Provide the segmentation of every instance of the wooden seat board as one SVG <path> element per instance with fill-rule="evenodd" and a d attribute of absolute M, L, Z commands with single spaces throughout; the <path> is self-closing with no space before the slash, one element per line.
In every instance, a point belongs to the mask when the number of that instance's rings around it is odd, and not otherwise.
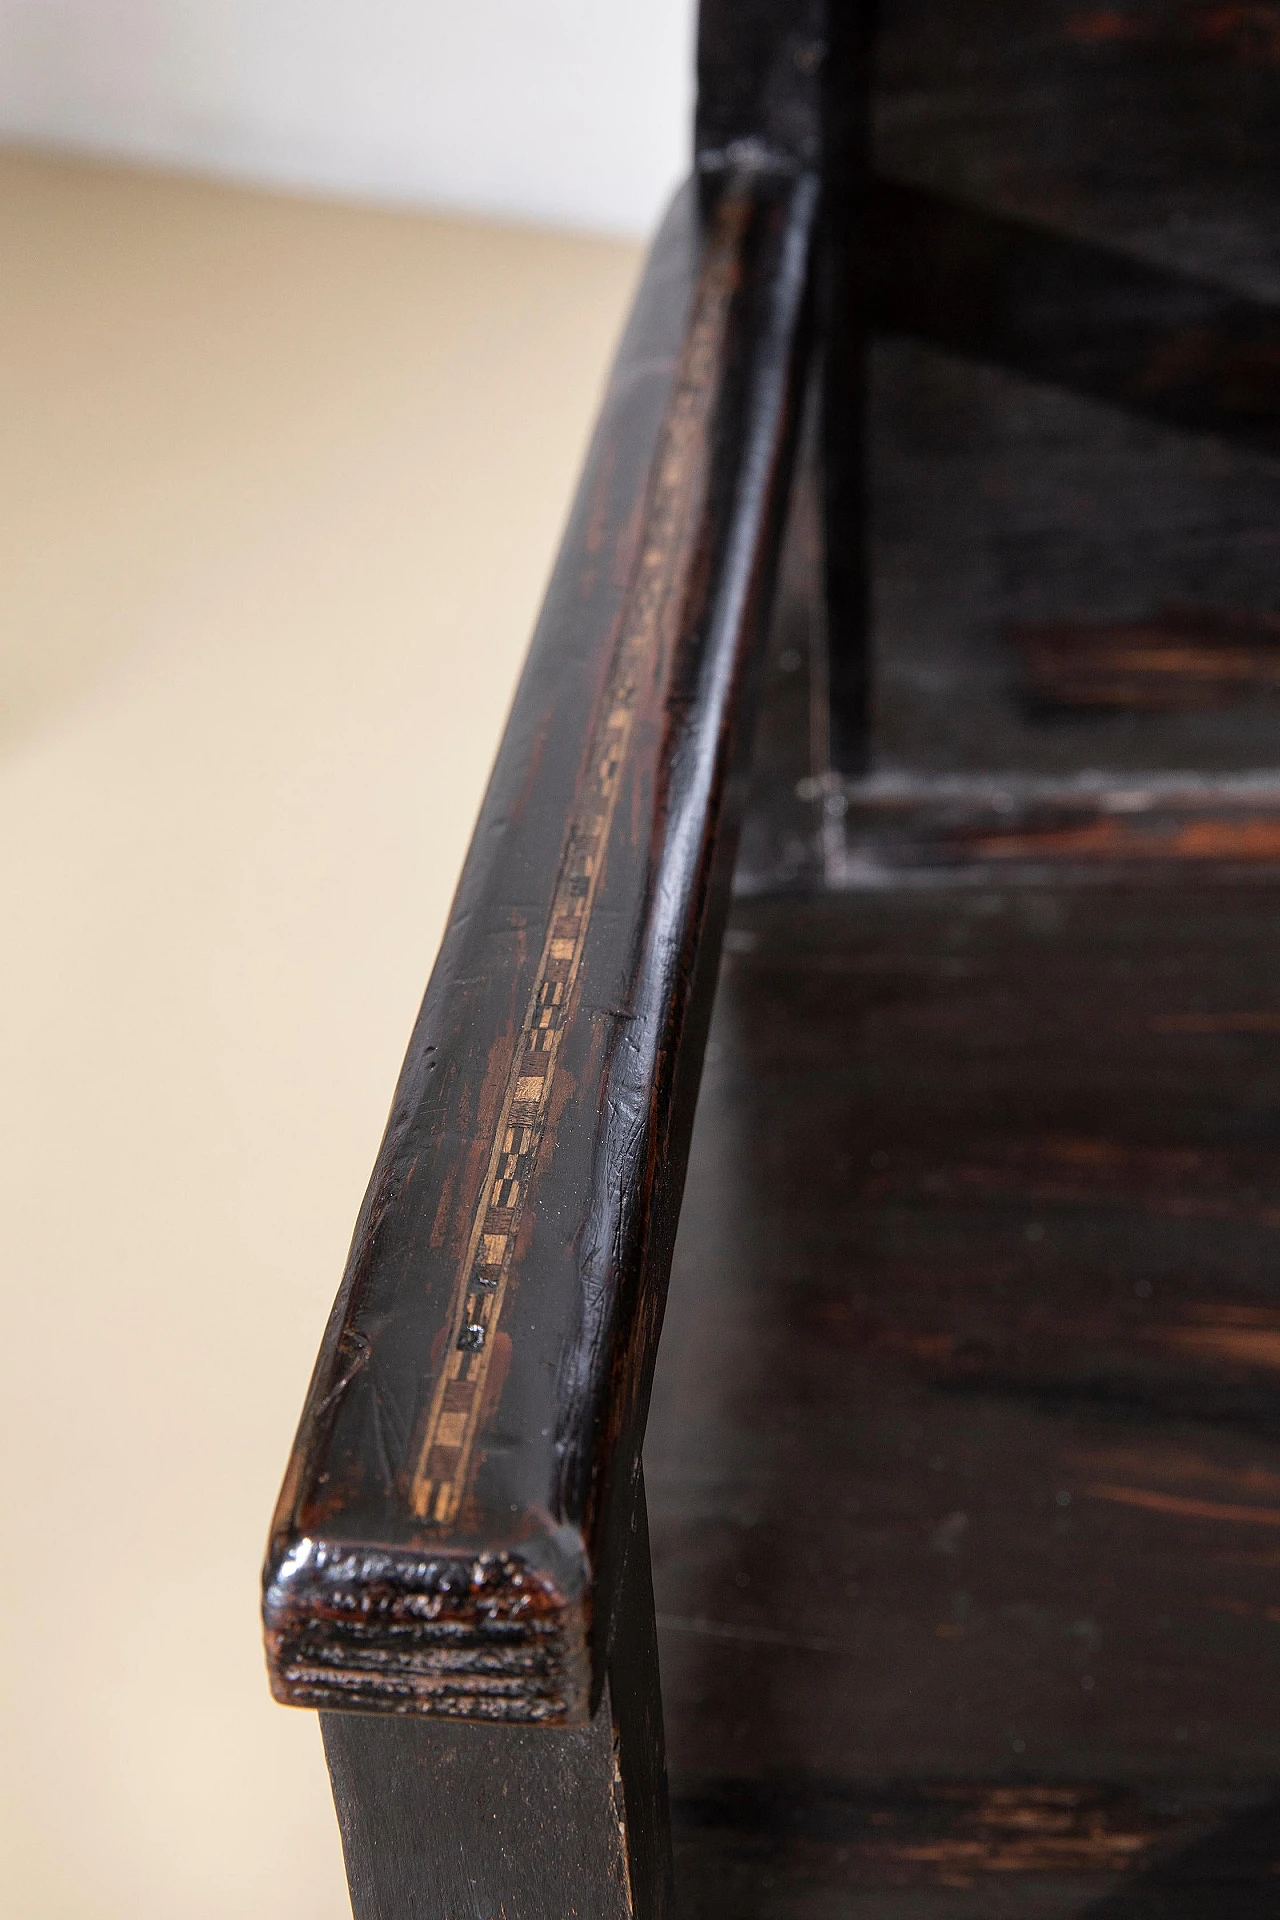
<path fill-rule="evenodd" d="M 685 1910 L 692 1914 L 1085 1914 L 1113 1883 L 1139 1888 L 1216 1835 L 1250 1890 L 1214 1913 L 1273 1912 L 1280 1813 L 1259 1856 L 1225 1847 L 1229 1831 L 1255 1832 L 1280 1767 L 1280 1729 L 1269 1671 L 1280 1636 L 1280 1152 L 1280 891 L 1201 887 L 937 890 L 739 903 L 728 943 L 690 1170 L 646 1451 L 663 1678 Z M 737 1861 L 734 1903 L 724 1906 L 724 1874 Z"/>

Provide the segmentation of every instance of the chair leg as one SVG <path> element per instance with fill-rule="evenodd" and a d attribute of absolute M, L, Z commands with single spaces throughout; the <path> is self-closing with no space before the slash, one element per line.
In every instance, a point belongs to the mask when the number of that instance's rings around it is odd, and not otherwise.
<path fill-rule="evenodd" d="M 509 1920 L 563 1920 L 569 1915 L 614 1920 L 631 1915 L 610 1702 L 606 1696 L 589 1728 L 562 1731 L 457 1723 L 422 1718 L 330 1713 L 321 1716 L 355 1920 L 450 1920 L 502 1914 Z"/>
<path fill-rule="evenodd" d="M 605 1687 L 593 1721 L 585 1728 L 559 1729 L 468 1723 L 408 1716 L 325 1713 L 320 1716 L 356 1920 L 459 1920 L 500 1915 L 509 1920 L 667 1920 L 671 1912 L 671 1851 L 647 1524 L 641 1483 L 629 1541 Z"/>
<path fill-rule="evenodd" d="M 674 1909 L 672 1856 L 664 1730 L 644 1476 L 638 1473 L 623 1570 L 610 1643 L 607 1690 L 612 1706 L 619 1771 L 624 1799 L 630 1886 L 636 1920 L 668 1920 Z"/>

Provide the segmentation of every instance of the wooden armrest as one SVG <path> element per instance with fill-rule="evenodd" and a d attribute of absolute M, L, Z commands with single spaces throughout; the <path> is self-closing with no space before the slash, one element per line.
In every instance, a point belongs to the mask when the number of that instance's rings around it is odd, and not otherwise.
<path fill-rule="evenodd" d="M 638 1463 L 717 961 L 748 744 L 752 661 L 766 621 L 797 412 L 816 190 L 810 170 L 726 164 L 681 192 L 652 249 L 408 1054 L 302 1416 L 270 1537 L 263 1604 L 273 1691 L 292 1705 L 560 1724 L 585 1722 L 598 1684 L 637 1490 Z M 425 752 L 448 715 L 424 716 Z"/>

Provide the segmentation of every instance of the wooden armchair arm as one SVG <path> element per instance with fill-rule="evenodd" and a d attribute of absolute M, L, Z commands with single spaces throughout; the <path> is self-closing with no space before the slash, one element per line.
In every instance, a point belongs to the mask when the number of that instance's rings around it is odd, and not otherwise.
<path fill-rule="evenodd" d="M 814 172 L 799 165 L 739 165 L 730 154 L 679 195 L 653 247 L 408 1054 L 303 1413 L 270 1537 L 264 1607 L 273 1691 L 293 1705 L 566 1725 L 587 1721 L 600 1677 L 638 1489 L 639 1456 L 718 955 L 750 728 L 752 663 L 765 623 L 794 435 L 817 188 Z"/>

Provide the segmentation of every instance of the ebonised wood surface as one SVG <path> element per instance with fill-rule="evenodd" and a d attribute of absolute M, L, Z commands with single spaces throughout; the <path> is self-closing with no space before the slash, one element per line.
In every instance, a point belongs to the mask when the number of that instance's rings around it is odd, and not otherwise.
<path fill-rule="evenodd" d="M 620 1583 L 607 1680 L 591 1721 L 585 1727 L 489 1726 L 417 1715 L 326 1713 L 320 1715 L 356 1920 L 434 1920 L 441 1914 L 499 1913 L 507 1920 L 665 1920 L 672 1912 L 673 1870 L 647 1520 L 641 1483 Z"/>
<path fill-rule="evenodd" d="M 1112 10 L 901 0 L 881 12 L 874 101 L 867 102 L 869 11 L 841 15 L 839 125 L 805 76 L 824 10 L 742 9 L 750 60 L 726 68 L 702 45 L 701 205 L 712 221 L 737 191 L 808 234 L 794 186 L 818 144 L 827 173 L 818 310 L 828 352 L 792 513 L 739 894 L 727 944 L 646 1454 L 677 1842 L 677 1910 L 701 1920 L 1024 1920 L 1271 1915 L 1280 1868 L 1275 1697 L 1269 1685 L 1280 1483 L 1275 1386 L 1280 877 L 1275 554 L 1280 405 L 1275 178 L 1280 12 L 1194 3 Z M 336 1370 L 316 1388 L 337 1484 L 326 1516 L 315 1446 L 300 1456 L 312 1513 L 342 1542 L 413 1549 L 399 1599 L 382 1595 L 373 1558 L 358 1565 L 374 1629 L 341 1627 L 341 1597 L 276 1617 L 286 1696 L 557 1721 L 585 1719 L 589 1584 L 609 1609 L 647 1389 L 715 937 L 672 1044 L 629 1082 L 625 1022 L 565 1055 L 579 1099 L 556 1114 L 558 1182 L 519 1251 L 547 1274 L 503 1403 L 481 1406 L 486 1458 L 466 1502 L 403 1417 L 386 1445 L 376 1341 L 421 1368 L 426 1316 L 396 1326 L 357 1290 L 347 1320 L 352 1392 Z M 592 1015 L 617 1023 L 644 999 L 623 922 L 665 805 L 657 750 L 634 777 L 630 873 L 606 905 Z M 530 788 L 550 818 L 571 816 L 574 789 L 558 713 Z M 604 542 L 632 540 L 653 441 L 632 443 Z M 603 1246 L 621 1250 L 574 1336 L 568 1266 Z M 571 1215 L 615 1121 L 631 1144 L 602 1205 Z M 534 1434 L 535 1378 L 568 1349 L 560 1422 Z M 385 1469 L 376 1514 L 350 1466 L 383 1450 L 419 1470 Z M 728 852 L 704 804 L 685 878 Z M 513 1032 L 534 944 L 502 951 Z M 596 1697 L 616 1713 L 609 1627 L 595 1622 Z M 633 1213 L 645 1110 L 662 1176 Z M 447 1338 L 488 1352 L 491 1328 L 470 1300 Z M 780 287 L 779 258 L 743 249 L 744 285 Z M 768 555 L 781 486 L 743 534 L 749 552 Z M 692 753 L 707 714 L 676 698 L 665 711 Z M 708 478 L 752 466 L 707 427 Z M 455 1241 L 462 1217 L 444 1161 L 433 1191 Z M 697 956 L 697 937 L 661 986 L 673 1008 Z M 745 391 L 727 350 L 721 432 Z M 369 1803 L 386 1756 L 369 1735 L 361 1793 Z M 449 1729 L 386 1734 L 442 1756 Z M 661 1911 L 666 1884 L 659 1862 L 639 1909 Z M 762 441 L 782 474 L 783 411 Z M 510 1607 L 516 1571 L 537 1600 Z M 788 84 L 765 85 L 780 47 Z"/>
<path fill-rule="evenodd" d="M 788 560 L 749 815 L 695 1138 L 646 1453 L 681 1914 L 700 1920 L 1261 1920 L 1278 1906 L 1280 1766 L 1275 1668 L 1280 1332 L 1276 1279 L 1280 1000 L 1280 715 L 1271 693 L 1277 608 L 1276 157 L 1280 16 L 1273 8 L 936 5 L 883 7 L 875 117 L 869 478 L 874 579 L 868 770 L 824 764 L 826 679 L 820 625 Z M 801 491 L 792 540 L 811 549 L 816 518 Z"/>
<path fill-rule="evenodd" d="M 1129 783 L 1165 769 L 1219 776 L 1275 767 L 1278 709 L 1264 671 L 1240 662 L 1235 698 L 1224 701 L 1212 635 L 1231 629 L 1264 658 L 1277 599 L 1275 559 L 1280 487 L 1280 16 L 1268 5 L 1235 9 L 1197 0 L 1097 8 L 1056 0 L 1028 8 L 1007 0 L 884 0 L 876 52 L 870 276 L 875 345 L 870 368 L 871 518 L 874 563 L 873 772 Z M 1130 701 L 1066 711 L 1027 670 L 1027 640 L 1050 624 L 1087 650 L 1103 630 L 1143 629 L 1144 677 L 1129 682 Z M 1179 668 L 1200 680 L 1205 698 L 1161 705 L 1161 690 Z"/>
<path fill-rule="evenodd" d="M 1280 1720 L 1275 1679 L 1280 1561 L 1280 891 L 1187 882 L 1176 888 L 920 888 L 811 900 L 738 901 L 728 935 L 645 1450 L 682 1913 L 728 1920 L 840 1914 L 855 1920 L 1091 1915 L 1241 1920 L 1274 1913 L 1280 1854 Z"/>
<path fill-rule="evenodd" d="M 654 248 L 404 1070 L 278 1508 L 265 1577 L 272 1684 L 286 1702 L 559 1723 L 584 1721 L 603 1681 L 617 1568 L 625 1541 L 741 800 L 756 643 L 764 628 L 792 447 L 816 186 L 812 176 L 728 171 L 678 201 Z"/>

